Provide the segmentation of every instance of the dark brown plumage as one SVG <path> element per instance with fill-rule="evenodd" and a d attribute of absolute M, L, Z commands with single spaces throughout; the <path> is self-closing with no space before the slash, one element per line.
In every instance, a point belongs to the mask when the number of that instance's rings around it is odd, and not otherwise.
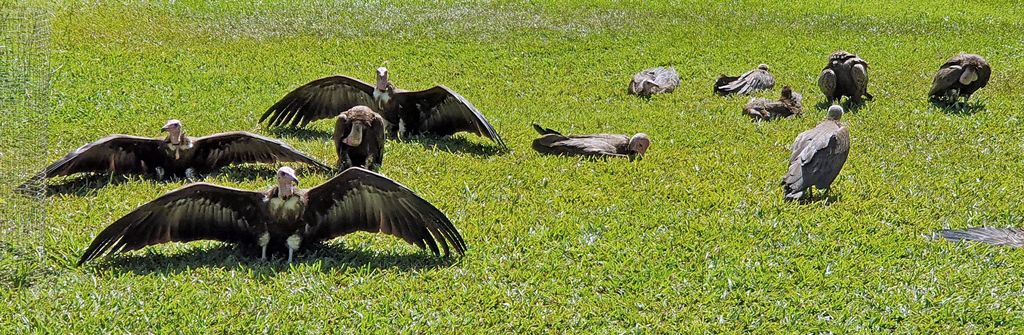
<path fill-rule="evenodd" d="M 782 90 L 779 100 L 770 100 L 762 98 L 752 98 L 744 107 L 742 111 L 756 121 L 768 121 L 780 118 L 784 118 L 801 115 L 802 111 L 802 95 L 792 91 L 790 87 L 786 86 Z"/>
<path fill-rule="evenodd" d="M 634 75 L 629 86 L 629 93 L 637 96 L 648 97 L 656 94 L 669 93 L 673 92 L 680 84 L 680 79 L 675 69 L 671 67 L 657 67 L 644 70 Z"/>
<path fill-rule="evenodd" d="M 788 170 L 782 179 L 785 200 L 797 200 L 805 198 L 805 191 L 813 187 L 820 189 L 829 190 L 833 182 L 840 172 L 848 157 L 850 146 L 850 136 L 848 128 L 840 123 L 843 112 L 842 106 L 834 105 L 828 109 L 828 117 L 814 128 L 799 134 L 794 142 Z"/>
<path fill-rule="evenodd" d="M 631 158 L 642 157 L 650 146 L 650 140 L 646 134 L 640 133 L 631 136 L 610 134 L 578 135 L 565 136 L 556 131 L 544 128 L 537 124 L 533 124 L 534 129 L 542 136 L 533 141 L 532 148 L 540 153 L 545 154 L 572 156 L 599 157 L 627 157 Z"/>
<path fill-rule="evenodd" d="M 35 178 L 48 178 L 87 172 L 119 174 L 153 174 L 160 180 L 165 176 L 183 176 L 191 179 L 197 173 L 207 173 L 228 165 L 246 163 L 299 162 L 325 169 L 329 167 L 277 140 L 245 132 L 226 132 L 195 138 L 185 136 L 180 120 L 169 120 L 162 129 L 170 134 L 164 138 L 149 138 L 125 135 L 112 135 L 85 145 L 68 154 L 46 168 Z"/>
<path fill-rule="evenodd" d="M 829 103 L 836 102 L 846 95 L 854 103 L 861 103 L 863 99 L 872 100 L 873 96 L 867 92 L 868 82 L 868 63 L 856 55 L 843 51 L 838 51 L 830 55 L 828 62 L 819 76 L 819 87 Z"/>
<path fill-rule="evenodd" d="M 372 111 L 369 107 L 360 105 L 341 113 L 336 122 L 333 139 L 338 157 L 337 166 L 341 169 L 346 169 L 355 166 L 362 167 L 374 171 L 378 171 L 383 161 L 383 151 L 385 140 L 385 133 L 383 121 L 380 115 Z"/>
<path fill-rule="evenodd" d="M 746 95 L 754 93 L 758 91 L 774 88 L 775 80 L 769 69 L 768 65 L 764 64 L 760 64 L 757 68 L 735 77 L 731 76 L 721 75 L 716 81 L 714 88 L 714 92 L 719 95 L 724 96 L 732 94 L 739 94 Z"/>
<path fill-rule="evenodd" d="M 1024 230 L 1017 228 L 1003 228 L 981 227 L 977 227 L 960 230 L 956 230 L 944 229 L 939 231 L 940 235 L 944 238 L 951 241 L 973 241 L 997 246 L 1024 247 Z"/>
<path fill-rule="evenodd" d="M 322 78 L 295 89 L 269 108 L 261 117 L 259 122 L 267 121 L 268 125 L 279 126 L 303 127 L 311 121 L 335 117 L 342 111 L 361 105 L 369 106 L 383 117 L 388 134 L 406 136 L 426 135 L 431 136 L 447 136 L 459 132 L 470 132 L 491 139 L 504 149 L 508 149 L 496 131 L 478 109 L 462 96 L 443 86 L 437 86 L 421 91 L 407 91 L 396 89 L 389 80 L 387 69 L 382 67 L 377 69 L 377 81 L 373 86 L 349 77 L 337 76 Z"/>
<path fill-rule="evenodd" d="M 942 65 L 934 78 L 932 87 L 929 92 L 930 98 L 937 100 L 945 100 L 949 102 L 957 102 L 962 95 L 965 101 L 974 93 L 979 89 L 986 86 L 992 73 L 988 62 L 979 55 L 971 54 L 961 54 L 952 58 Z"/>
<path fill-rule="evenodd" d="M 294 169 L 283 167 L 278 171 L 277 186 L 265 192 L 246 191 L 203 183 L 192 184 L 170 192 L 130 212 L 100 232 L 79 260 L 79 265 L 105 254 L 124 252 L 166 242 L 184 242 L 198 240 L 215 240 L 260 250 L 264 259 L 268 250 L 275 253 L 287 249 L 289 262 L 294 252 L 340 236 L 359 231 L 390 234 L 439 255 L 441 249 L 447 257 L 452 248 L 461 255 L 466 249 L 466 243 L 448 218 L 435 207 L 402 185 L 379 174 L 360 168 L 350 168 L 321 185 L 308 190 L 298 189 Z"/>

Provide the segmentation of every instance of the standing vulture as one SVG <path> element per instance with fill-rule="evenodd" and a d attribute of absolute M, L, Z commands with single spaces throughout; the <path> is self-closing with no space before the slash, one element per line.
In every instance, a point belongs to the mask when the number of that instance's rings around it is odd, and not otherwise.
<path fill-rule="evenodd" d="M 671 67 L 657 67 L 644 70 L 634 75 L 629 87 L 629 93 L 635 95 L 643 97 L 648 97 L 655 94 L 670 93 L 674 91 L 680 84 L 680 79 L 675 69 Z"/>
<path fill-rule="evenodd" d="M 571 156 L 600 157 L 627 157 L 631 159 L 640 158 L 645 154 L 650 145 L 650 140 L 646 134 L 638 133 L 632 136 L 610 134 L 578 135 L 565 136 L 556 131 L 542 127 L 536 123 L 532 126 L 542 136 L 533 141 L 532 145 L 533 149 L 543 154 Z"/>
<path fill-rule="evenodd" d="M 372 111 L 369 107 L 360 105 L 341 113 L 336 122 L 333 138 L 338 158 L 337 166 L 343 170 L 355 166 L 362 167 L 374 171 L 378 171 L 383 161 L 383 151 L 385 139 L 384 123 L 380 115 Z"/>
<path fill-rule="evenodd" d="M 295 251 L 315 246 L 324 241 L 359 231 L 392 235 L 439 255 L 438 243 L 447 257 L 451 246 L 460 255 L 466 250 L 466 243 L 446 215 L 404 186 L 379 174 L 358 167 L 348 169 L 323 184 L 308 190 L 299 189 L 294 170 L 288 166 L 278 169 L 277 186 L 265 192 L 248 191 L 203 183 L 195 183 L 170 192 L 130 212 L 100 232 L 79 260 L 79 265 L 105 254 L 136 250 L 147 246 L 168 242 L 185 242 L 197 240 L 214 240 L 241 245 L 250 250 L 261 250 L 262 259 L 266 259 L 268 249 L 275 253 L 287 250 L 289 263 Z"/>
<path fill-rule="evenodd" d="M 952 58 L 940 67 L 939 72 L 935 75 L 929 95 L 932 99 L 939 100 L 947 99 L 951 102 L 957 102 L 962 95 L 965 103 L 975 91 L 986 86 L 991 74 L 991 70 L 987 61 L 979 55 L 971 54 L 962 54 Z"/>
<path fill-rule="evenodd" d="M 774 77 L 769 71 L 769 66 L 765 64 L 761 64 L 755 69 L 747 72 L 737 77 L 722 75 L 717 79 L 714 88 L 714 92 L 719 95 L 724 96 L 732 94 L 739 94 L 746 95 L 754 93 L 758 91 L 770 89 L 774 87 L 775 81 Z"/>
<path fill-rule="evenodd" d="M 843 107 L 834 104 L 828 110 L 828 117 L 815 127 L 798 135 L 793 145 L 788 172 L 782 179 L 785 200 L 798 200 L 804 198 L 804 191 L 814 187 L 828 191 L 832 183 L 840 172 L 848 157 L 850 146 L 850 136 L 848 128 L 840 123 L 843 112 Z"/>
<path fill-rule="evenodd" d="M 465 98 L 444 86 L 437 86 L 421 91 L 408 91 L 397 89 L 389 80 L 387 68 L 381 67 L 377 69 L 376 84 L 372 86 L 356 79 L 344 76 L 334 76 L 317 79 L 290 92 L 266 111 L 258 122 L 267 121 L 268 125 L 279 126 L 303 127 L 311 121 L 336 117 L 341 112 L 358 105 L 370 106 L 382 116 L 389 134 L 398 134 L 403 137 L 419 135 L 444 136 L 465 131 L 489 138 L 503 148 L 507 148 L 499 135 L 483 115 Z"/>
<path fill-rule="evenodd" d="M 802 96 L 795 92 L 794 93 L 790 87 L 786 86 L 782 89 L 781 96 L 778 100 L 770 100 L 762 98 L 752 98 L 744 107 L 744 113 L 751 117 L 754 121 L 768 121 L 779 118 L 784 118 L 801 115 L 802 111 Z"/>
<path fill-rule="evenodd" d="M 68 154 L 46 168 L 36 178 L 48 178 L 88 172 L 120 174 L 155 174 L 158 179 L 163 179 L 165 175 L 182 176 L 191 179 L 198 173 L 206 173 L 228 165 L 246 163 L 300 162 L 320 168 L 329 170 L 329 167 L 292 148 L 281 141 L 246 132 L 228 132 L 193 138 L 185 135 L 180 121 L 171 119 L 161 129 L 169 134 L 164 138 L 150 138 L 126 135 L 112 135 L 87 144 Z"/>
<path fill-rule="evenodd" d="M 829 103 L 837 102 L 841 97 L 846 96 L 854 103 L 858 104 L 862 102 L 862 98 L 869 100 L 873 100 L 873 96 L 867 92 L 868 80 L 868 63 L 861 58 L 853 54 L 843 51 L 837 51 L 830 55 L 828 63 L 824 68 L 819 77 L 818 82 L 819 86 Z"/>
<path fill-rule="evenodd" d="M 1024 230 L 1017 228 L 1003 228 L 981 227 L 975 227 L 962 230 L 956 230 L 944 229 L 939 231 L 940 235 L 944 238 L 951 241 L 974 241 L 999 246 L 1024 247 Z"/>

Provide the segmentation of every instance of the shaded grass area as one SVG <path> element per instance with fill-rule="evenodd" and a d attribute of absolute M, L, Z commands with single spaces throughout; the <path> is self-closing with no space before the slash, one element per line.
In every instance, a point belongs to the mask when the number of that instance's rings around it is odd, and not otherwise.
<path fill-rule="evenodd" d="M 201 332 L 315 332 L 341 328 L 353 332 L 657 332 L 1000 332 L 1021 327 L 1023 281 L 1017 273 L 1024 258 L 1018 250 L 930 241 L 935 228 L 1023 225 L 1021 103 L 1017 83 L 1024 82 L 1020 8 L 999 2 L 970 2 L 955 11 L 940 1 L 815 3 L 738 1 L 660 4 L 601 2 L 582 6 L 571 2 L 375 3 L 226 5 L 185 2 L 171 4 L 101 5 L 70 3 L 43 6 L 52 14 L 48 69 L 52 70 L 46 143 L 5 140 L 0 174 L 13 184 L 80 145 L 112 132 L 156 136 L 167 118 L 181 118 L 191 136 L 238 129 L 283 137 L 289 144 L 326 162 L 334 161 L 327 120 L 295 133 L 266 130 L 254 123 L 265 108 L 296 86 L 328 74 L 344 74 L 369 81 L 376 66 L 387 65 L 397 86 L 415 90 L 443 83 L 473 102 L 492 122 L 513 151 L 495 155 L 485 139 L 459 134 L 452 141 L 389 141 L 383 173 L 414 189 L 449 215 L 470 244 L 466 258 L 442 262 L 391 237 L 357 234 L 290 265 L 257 262 L 218 242 L 162 245 L 79 268 L 73 264 L 99 230 L 139 205 L 183 184 L 126 178 L 109 182 L 101 177 L 62 178 L 45 198 L 4 197 L 3 218 L 20 217 L 23 206 L 46 206 L 45 224 L 36 235 L 13 234 L 6 220 L 0 246 L 0 297 L 9 301 L 0 311 L 2 329 L 17 332 L 67 328 L 76 332 L 196 329 Z M 845 117 L 852 134 L 852 153 L 829 202 L 783 203 L 779 186 L 792 138 L 824 117 L 815 80 L 828 54 L 840 48 L 869 60 L 873 101 Z M 648 133 L 654 144 L 643 161 L 593 161 L 538 155 L 530 149 L 531 121 L 568 133 Z M 805 95 L 805 117 L 755 125 L 740 113 L 747 97 L 714 97 L 710 86 L 719 73 L 740 73 L 759 63 L 771 65 L 779 86 L 760 95 L 774 99 L 784 84 Z M 975 95 L 985 109 L 968 113 L 950 113 L 930 105 L 925 94 L 939 65 L 958 52 L 980 53 L 993 64 L 993 81 Z M 675 65 L 683 80 L 676 93 L 644 100 L 626 95 L 627 80 L 636 72 L 655 65 Z M 260 190 L 270 184 L 274 166 L 237 167 L 208 177 L 207 182 Z M 27 137 L 38 124 L 23 115 L 3 113 L 3 131 Z M 331 177 L 300 167 L 303 185 L 315 185 Z M 35 143 L 13 157 L 8 143 Z"/>

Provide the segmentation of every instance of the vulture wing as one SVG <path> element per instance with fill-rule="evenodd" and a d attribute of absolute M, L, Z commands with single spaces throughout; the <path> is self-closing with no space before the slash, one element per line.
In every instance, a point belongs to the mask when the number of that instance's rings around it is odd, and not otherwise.
<path fill-rule="evenodd" d="M 818 83 L 819 87 L 824 95 L 829 99 L 833 99 L 838 96 L 835 94 L 837 83 L 837 77 L 833 69 L 825 68 L 821 73 L 818 79 Z"/>
<path fill-rule="evenodd" d="M 398 237 L 423 249 L 429 248 L 434 254 L 439 254 L 438 243 L 443 249 L 445 256 L 449 255 L 450 245 L 459 254 L 463 254 L 467 248 L 465 241 L 449 219 L 438 209 L 402 185 L 379 174 L 357 167 L 347 169 L 325 183 L 308 191 L 307 196 L 308 202 L 304 220 L 310 225 L 305 238 L 320 241 L 327 240 L 357 231 L 380 232 Z"/>
<path fill-rule="evenodd" d="M 827 121 L 809 131 L 800 134 L 794 144 L 790 162 L 790 168 L 783 180 L 783 185 L 789 185 L 791 190 L 799 190 L 814 185 L 823 188 L 831 184 L 847 160 L 849 151 L 849 132 L 847 127 L 839 127 L 831 121 Z"/>
<path fill-rule="evenodd" d="M 974 241 L 999 246 L 1024 247 L 1024 229 L 1016 228 L 1002 228 L 980 227 L 961 230 L 940 230 L 939 232 L 943 238 L 952 241 Z"/>
<path fill-rule="evenodd" d="M 373 106 L 373 86 L 352 78 L 344 76 L 333 76 L 315 80 L 292 91 L 268 109 L 260 118 L 261 123 L 269 118 L 268 125 L 273 126 L 280 126 L 303 127 L 311 121 L 335 117 L 344 111 L 358 105 Z"/>
<path fill-rule="evenodd" d="M 958 65 L 949 65 L 941 68 L 934 78 L 932 87 L 929 92 L 929 96 L 941 96 L 956 83 L 963 72 L 963 68 Z"/>
<path fill-rule="evenodd" d="M 193 143 L 196 153 L 193 159 L 193 165 L 198 169 L 205 171 L 214 170 L 231 164 L 252 163 L 300 162 L 327 170 L 332 169 L 328 166 L 319 162 L 303 153 L 298 151 L 281 141 L 246 132 L 228 132 L 206 136 L 196 139 Z"/>
<path fill-rule="evenodd" d="M 627 155 L 619 154 L 615 145 L 608 142 L 606 138 L 600 137 L 581 136 L 577 137 L 567 137 L 555 134 L 548 134 L 534 140 L 533 147 L 536 151 L 546 154 L 583 156 L 590 157 L 628 157 Z"/>
<path fill-rule="evenodd" d="M 489 138 L 505 150 L 507 147 L 497 132 L 478 109 L 462 96 L 443 86 L 436 86 L 429 89 L 421 91 L 396 93 L 404 96 L 400 101 L 401 107 L 407 114 L 409 110 L 418 111 L 421 116 L 419 130 L 425 133 L 441 136 L 451 135 L 457 132 L 465 131 Z"/>
<path fill-rule="evenodd" d="M 79 260 L 78 265 L 106 254 L 135 250 L 151 245 L 174 241 L 181 242 L 206 239 L 234 243 L 255 243 L 264 210 L 261 205 L 264 195 L 261 193 L 228 188 L 205 183 L 195 183 L 170 192 L 140 207 L 114 222 L 99 234 Z"/>
<path fill-rule="evenodd" d="M 68 154 L 46 168 L 41 174 L 45 178 L 88 172 L 133 173 L 141 174 L 163 162 L 166 157 L 159 147 L 164 143 L 158 139 L 124 135 L 112 135 L 85 145 Z"/>
<path fill-rule="evenodd" d="M 775 82 L 773 76 L 768 72 L 760 70 L 753 70 L 745 73 L 735 80 L 718 88 L 725 92 L 741 94 L 750 94 L 756 91 L 773 88 Z"/>
<path fill-rule="evenodd" d="M 872 99 L 871 95 L 867 93 L 868 78 L 867 69 L 866 63 L 855 63 L 852 67 L 850 72 L 857 91 L 854 94 L 859 98 L 860 95 L 864 95 L 866 99 L 870 100 Z"/>

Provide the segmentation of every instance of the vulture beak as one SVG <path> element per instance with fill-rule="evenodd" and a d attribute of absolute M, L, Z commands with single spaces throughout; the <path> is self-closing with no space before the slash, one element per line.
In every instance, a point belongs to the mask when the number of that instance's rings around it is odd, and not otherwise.
<path fill-rule="evenodd" d="M 639 133 L 634 135 L 631 139 L 629 143 L 629 147 L 636 153 L 637 159 L 642 159 L 650 145 L 650 140 L 648 136 L 644 133 Z"/>
<path fill-rule="evenodd" d="M 386 67 L 380 67 L 376 69 L 377 73 L 376 89 L 382 91 L 386 90 L 387 86 L 389 82 L 388 77 L 388 71 Z"/>
<path fill-rule="evenodd" d="M 344 144 L 353 147 L 359 146 L 363 139 L 363 131 L 364 125 L 358 122 L 353 124 L 349 134 L 342 142 Z"/>
<path fill-rule="evenodd" d="M 161 131 L 166 132 L 173 128 L 174 127 L 178 127 L 182 126 L 180 121 L 175 119 L 171 119 L 166 122 L 161 129 Z"/>

